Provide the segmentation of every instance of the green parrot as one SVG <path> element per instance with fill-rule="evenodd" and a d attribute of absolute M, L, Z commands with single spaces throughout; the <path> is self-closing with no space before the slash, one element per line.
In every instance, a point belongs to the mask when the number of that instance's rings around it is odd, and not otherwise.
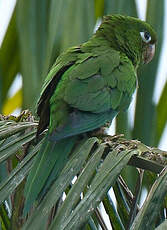
<path fill-rule="evenodd" d="M 40 118 L 37 134 L 38 136 L 48 127 L 46 136 L 27 180 L 25 188 L 25 192 L 26 202 L 25 206 L 27 211 L 31 207 L 32 203 L 43 195 L 52 183 L 58 176 L 65 165 L 72 150 L 78 138 L 83 133 L 97 129 L 105 125 L 106 122 L 112 122 L 113 119 L 119 112 L 128 108 L 137 85 L 137 76 L 136 71 L 140 64 L 149 62 L 153 58 L 155 49 L 156 38 L 156 34 L 151 26 L 145 22 L 133 17 L 118 15 L 109 15 L 104 18 L 100 26 L 94 35 L 86 42 L 79 46 L 70 48 L 59 56 L 48 74 L 44 83 L 38 104 L 37 113 Z"/>

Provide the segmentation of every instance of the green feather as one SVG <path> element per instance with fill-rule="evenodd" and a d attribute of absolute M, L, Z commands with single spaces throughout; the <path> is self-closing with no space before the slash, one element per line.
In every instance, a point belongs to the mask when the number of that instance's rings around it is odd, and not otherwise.
<path fill-rule="evenodd" d="M 64 125 L 60 128 L 59 128 L 53 132 L 51 137 L 50 137 L 52 141 L 58 141 L 64 138 L 84 133 L 98 128 L 102 126 L 107 122 L 111 122 L 118 112 L 114 110 L 111 110 L 104 113 L 100 113 L 98 114 L 85 112 L 85 113 L 78 111 L 75 112 L 69 115 L 68 119 Z"/>
<path fill-rule="evenodd" d="M 26 214 L 29 209 L 32 205 L 33 203 L 38 197 L 41 192 L 44 194 L 47 189 L 50 185 L 59 175 L 61 171 L 64 167 L 68 159 L 69 154 L 71 151 L 74 145 L 76 138 L 76 137 L 67 138 L 57 142 L 53 141 L 51 141 L 51 138 L 47 135 L 41 147 L 40 151 L 36 157 L 33 167 L 27 179 L 27 180 L 24 193 L 26 198 L 24 210 L 24 214 Z M 48 177 L 50 182 L 48 183 L 47 184 Z M 54 169 L 54 174 L 53 174 L 51 173 Z M 49 179 L 50 174 L 51 175 L 52 174 L 53 175 Z"/>

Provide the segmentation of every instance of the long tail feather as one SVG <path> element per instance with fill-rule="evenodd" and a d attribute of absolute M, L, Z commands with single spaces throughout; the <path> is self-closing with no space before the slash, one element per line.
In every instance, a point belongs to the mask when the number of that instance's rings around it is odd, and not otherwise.
<path fill-rule="evenodd" d="M 43 194 L 47 191 L 46 190 L 55 179 L 57 178 L 64 167 L 68 159 L 68 156 L 72 149 L 75 143 L 76 137 L 76 136 L 68 138 L 63 139 L 57 142 L 51 141 L 49 137 L 49 135 L 47 135 L 45 139 L 37 156 L 32 169 L 27 179 L 26 185 L 25 188 L 25 199 L 26 197 L 24 212 L 25 215 L 32 205 L 33 202 L 38 198 L 39 194 Z"/>

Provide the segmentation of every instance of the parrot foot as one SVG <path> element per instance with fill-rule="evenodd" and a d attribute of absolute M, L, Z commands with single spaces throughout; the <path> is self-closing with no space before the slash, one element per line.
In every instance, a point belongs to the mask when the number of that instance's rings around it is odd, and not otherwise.
<path fill-rule="evenodd" d="M 90 132 L 89 133 L 90 136 L 95 136 L 99 137 L 108 136 L 107 132 L 109 127 L 110 127 L 111 123 L 110 122 L 106 122 L 104 126 L 101 127 Z"/>

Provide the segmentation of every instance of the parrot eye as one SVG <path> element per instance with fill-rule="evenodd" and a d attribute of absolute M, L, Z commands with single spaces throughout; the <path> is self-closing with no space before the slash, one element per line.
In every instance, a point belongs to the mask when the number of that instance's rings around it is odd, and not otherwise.
<path fill-rule="evenodd" d="M 145 31 L 146 32 L 140 32 L 141 37 L 142 39 L 145 43 L 149 43 L 151 40 L 151 36 L 149 32 Z"/>

